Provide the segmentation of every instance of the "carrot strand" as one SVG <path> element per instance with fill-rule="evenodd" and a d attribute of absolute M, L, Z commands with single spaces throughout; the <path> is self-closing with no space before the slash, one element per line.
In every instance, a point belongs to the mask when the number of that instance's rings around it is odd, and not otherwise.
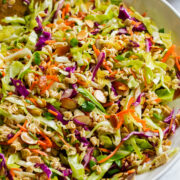
<path fill-rule="evenodd" d="M 172 45 L 168 50 L 165 55 L 161 61 L 161 62 L 165 63 L 171 54 L 173 54 L 175 47 L 175 45 Z"/>
<path fill-rule="evenodd" d="M 176 57 L 176 65 L 179 71 L 180 71 L 180 65 L 179 61 L 180 57 Z"/>

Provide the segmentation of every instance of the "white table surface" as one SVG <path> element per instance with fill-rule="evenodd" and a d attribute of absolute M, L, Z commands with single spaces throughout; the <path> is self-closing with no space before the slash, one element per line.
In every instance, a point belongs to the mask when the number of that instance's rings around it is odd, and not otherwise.
<path fill-rule="evenodd" d="M 164 176 L 158 179 L 161 180 L 180 180 L 180 159 L 179 159 L 174 166 L 169 169 L 169 171 L 167 171 L 167 173 L 163 175 Z M 168 2 L 174 6 L 179 12 L 180 14 L 180 0 L 168 0 Z"/>

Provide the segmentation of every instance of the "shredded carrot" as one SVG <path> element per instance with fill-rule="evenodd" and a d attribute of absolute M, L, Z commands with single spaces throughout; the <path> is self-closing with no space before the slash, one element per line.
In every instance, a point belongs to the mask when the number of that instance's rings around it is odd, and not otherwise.
<path fill-rule="evenodd" d="M 147 86 L 147 80 L 145 75 L 143 74 L 144 82 L 146 88 Z"/>
<path fill-rule="evenodd" d="M 128 170 L 127 173 L 129 174 L 133 174 L 135 171 L 135 169 L 130 169 L 132 170 Z"/>
<path fill-rule="evenodd" d="M 73 21 L 65 21 L 65 24 L 68 26 L 72 26 L 72 28 L 75 24 L 75 22 Z"/>
<path fill-rule="evenodd" d="M 11 170 L 22 171 L 20 168 L 11 168 Z"/>
<path fill-rule="evenodd" d="M 13 170 L 11 170 L 9 171 L 13 178 L 15 175 L 13 171 Z"/>
<path fill-rule="evenodd" d="M 124 119 L 123 115 L 121 116 L 119 116 L 119 121 L 117 125 L 116 129 L 119 129 L 122 125 L 124 123 Z"/>
<path fill-rule="evenodd" d="M 26 131 L 28 130 L 19 124 L 16 125 L 21 129 L 19 130 L 23 131 L 28 132 Z"/>
<path fill-rule="evenodd" d="M 97 49 L 95 45 L 92 45 L 92 47 L 97 57 L 98 55 L 99 57 L 100 52 L 99 49 Z"/>
<path fill-rule="evenodd" d="M 132 69 L 131 67 L 131 72 L 134 78 L 137 79 L 137 76 L 136 75 Z"/>
<path fill-rule="evenodd" d="M 77 80 L 77 83 L 83 86 L 87 86 L 88 85 L 87 82 L 81 81 L 82 80 Z"/>
<path fill-rule="evenodd" d="M 8 95 L 12 95 L 14 93 L 12 92 L 8 92 Z"/>
<path fill-rule="evenodd" d="M 38 106 L 38 105 L 35 99 L 33 98 L 25 98 L 28 99 L 36 106 Z"/>
<path fill-rule="evenodd" d="M 63 143 L 69 147 L 71 147 L 70 144 L 69 144 L 65 141 L 63 137 L 58 134 L 58 136 Z"/>
<path fill-rule="evenodd" d="M 100 163 L 104 163 L 105 162 L 113 156 L 114 156 L 120 147 L 123 143 L 124 142 L 120 142 L 118 146 L 115 148 L 113 152 L 103 159 L 97 162 Z"/>
<path fill-rule="evenodd" d="M 144 17 L 148 16 L 147 15 L 147 13 L 145 12 L 141 15 Z"/>
<path fill-rule="evenodd" d="M 47 145 L 46 142 L 40 140 L 39 139 L 37 143 L 42 146 L 44 147 L 48 146 Z M 45 149 L 46 149 L 47 148 L 45 148 Z"/>
<path fill-rule="evenodd" d="M 34 81 L 31 86 L 30 89 L 31 90 L 35 89 L 34 88 L 38 83 L 38 81 Z"/>
<path fill-rule="evenodd" d="M 39 133 L 45 140 L 47 148 L 48 147 L 52 147 L 52 143 L 48 136 L 47 136 L 41 131 L 39 131 Z"/>
<path fill-rule="evenodd" d="M 141 24 L 143 23 L 140 22 L 132 21 L 132 24 L 136 27 L 137 27 Z"/>
<path fill-rule="evenodd" d="M 162 101 L 161 100 L 160 98 L 156 98 L 158 99 L 153 100 L 158 103 Z"/>
<path fill-rule="evenodd" d="M 62 19 L 66 18 L 65 17 L 66 10 L 67 9 L 63 8 L 62 13 Z"/>
<path fill-rule="evenodd" d="M 43 95 L 47 89 L 48 90 L 52 85 L 53 85 L 54 81 L 53 79 L 41 92 Z"/>
<path fill-rule="evenodd" d="M 54 27 L 56 25 L 54 24 L 48 24 L 45 26 L 50 27 Z"/>
<path fill-rule="evenodd" d="M 110 77 L 114 77 L 117 73 L 117 71 L 113 71 L 110 75 Z"/>
<path fill-rule="evenodd" d="M 128 103 L 127 108 L 128 110 L 130 108 L 134 101 L 135 100 L 134 97 L 131 97 Z"/>
<path fill-rule="evenodd" d="M 179 71 L 180 71 L 180 65 L 179 61 L 180 57 L 176 57 L 176 65 Z"/>
<path fill-rule="evenodd" d="M 126 109 L 128 110 L 123 110 L 116 114 L 118 116 L 122 116 L 120 115 L 126 114 L 130 112 L 131 113 L 136 111 L 133 109 Z"/>
<path fill-rule="evenodd" d="M 86 65 L 82 66 L 81 66 L 80 70 L 83 71 L 86 69 Z"/>
<path fill-rule="evenodd" d="M 37 149 L 30 149 L 30 151 L 32 151 L 34 153 L 39 154 L 44 156 L 48 156 L 47 153 L 44 152 Z"/>
<path fill-rule="evenodd" d="M 48 108 L 48 112 L 55 116 L 58 116 L 58 113 L 49 109 Z"/>
<path fill-rule="evenodd" d="M 2 72 L 2 76 L 4 77 L 5 76 L 5 72 L 3 70 Z"/>
<path fill-rule="evenodd" d="M 45 44 L 51 44 L 49 45 L 56 43 L 56 41 L 54 40 L 47 40 L 46 39 Z"/>
<path fill-rule="evenodd" d="M 104 58 L 103 66 L 110 72 L 108 73 L 112 73 L 112 70 L 111 69 L 107 64 L 106 60 Z"/>
<path fill-rule="evenodd" d="M 70 9 L 70 4 L 66 4 L 65 8 L 65 12 L 66 14 L 69 13 Z"/>
<path fill-rule="evenodd" d="M 53 75 L 47 75 L 46 78 L 50 80 L 53 80 L 58 82 L 59 80 L 59 78 L 57 76 Z"/>
<path fill-rule="evenodd" d="M 111 118 L 110 117 L 110 115 L 105 115 L 104 117 L 107 119 Z"/>
<path fill-rule="evenodd" d="M 12 144 L 16 139 L 16 138 L 20 136 L 22 132 L 22 130 L 19 130 L 12 138 L 7 141 L 7 144 Z M 27 123 L 27 120 L 26 120 L 23 126 L 23 128 L 25 128 Z"/>
<path fill-rule="evenodd" d="M 109 103 L 104 103 L 103 105 L 104 107 L 108 107 L 112 105 L 114 103 L 112 102 L 107 102 Z"/>
<path fill-rule="evenodd" d="M 171 54 L 173 54 L 175 47 L 175 45 L 172 45 L 168 50 L 165 55 L 161 61 L 161 62 L 165 63 Z"/>
<path fill-rule="evenodd" d="M 107 149 L 103 148 L 99 148 L 99 150 L 106 153 L 110 153 L 111 151 Z"/>

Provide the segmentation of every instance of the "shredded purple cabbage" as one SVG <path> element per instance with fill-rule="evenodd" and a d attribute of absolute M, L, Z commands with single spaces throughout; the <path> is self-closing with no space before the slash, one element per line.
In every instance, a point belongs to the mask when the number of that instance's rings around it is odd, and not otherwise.
<path fill-rule="evenodd" d="M 120 35 L 124 34 L 128 34 L 128 32 L 126 28 L 121 28 L 119 29 L 117 34 Z"/>
<path fill-rule="evenodd" d="M 130 19 L 131 17 L 126 9 L 122 6 L 120 6 L 119 14 L 118 18 L 122 19 L 123 20 Z"/>
<path fill-rule="evenodd" d="M 42 46 L 43 48 L 46 44 L 45 43 L 46 41 L 51 39 L 51 34 L 48 32 L 46 32 L 44 31 L 39 38 L 38 42 L 36 44 L 36 50 L 39 50 L 37 51 L 42 50 Z"/>
<path fill-rule="evenodd" d="M 99 33 L 101 31 L 99 30 L 101 29 L 98 28 L 94 29 L 92 32 L 91 30 L 91 34 L 95 35 Z"/>
<path fill-rule="evenodd" d="M 23 0 L 24 3 L 28 5 L 30 4 L 30 1 L 28 0 Z"/>
<path fill-rule="evenodd" d="M 146 138 L 154 136 L 158 136 L 158 133 L 146 132 L 138 132 L 134 131 L 132 132 L 122 139 L 122 143 L 123 141 L 127 141 L 131 136 L 136 135 L 141 137 L 145 137 Z"/>
<path fill-rule="evenodd" d="M 176 74 L 177 77 L 180 81 L 180 72 L 179 70 Z"/>
<path fill-rule="evenodd" d="M 101 52 L 98 57 L 98 61 L 96 66 L 95 67 L 93 71 L 93 74 L 92 81 L 94 81 L 94 79 L 98 70 L 102 64 L 105 58 L 105 53 L 103 52 Z"/>
<path fill-rule="evenodd" d="M 64 4 L 64 0 L 60 0 L 58 4 L 57 10 L 55 12 L 52 18 L 51 22 L 55 22 L 53 21 L 57 18 L 58 12 L 63 6 Z"/>
<path fill-rule="evenodd" d="M 0 159 L 2 159 L 0 166 L 0 170 L 4 167 L 5 172 L 5 176 L 8 177 L 9 180 L 13 180 L 13 178 L 10 172 L 9 172 L 7 167 L 5 158 L 3 154 L 1 152 L 0 154 Z"/>
<path fill-rule="evenodd" d="M 45 172 L 48 178 L 50 178 L 52 174 L 51 170 L 48 168 L 49 167 L 44 164 L 36 163 L 35 166 L 37 169 L 39 167 L 40 168 Z"/>
<path fill-rule="evenodd" d="M 59 115 L 56 116 L 57 120 L 58 120 L 64 125 L 68 124 L 68 121 L 67 121 L 63 119 L 63 115 L 57 110 L 56 109 L 54 106 L 48 103 L 47 105 L 47 109 L 49 109 L 57 113 Z"/>
<path fill-rule="evenodd" d="M 94 22 L 94 26 L 97 27 L 100 25 L 98 22 Z"/>
<path fill-rule="evenodd" d="M 85 126 L 86 124 L 79 121 L 75 118 L 72 120 L 78 125 Z"/>
<path fill-rule="evenodd" d="M 174 123 L 174 121 L 172 125 L 170 130 L 170 126 L 166 127 L 166 128 L 163 132 L 164 136 L 168 135 L 172 130 L 173 134 L 175 133 L 176 129 L 176 125 Z"/>
<path fill-rule="evenodd" d="M 64 91 L 61 98 L 63 99 L 64 98 L 72 98 L 76 96 L 77 95 L 77 91 L 74 89 L 68 89 Z"/>
<path fill-rule="evenodd" d="M 35 32 L 38 34 L 42 33 L 43 31 L 42 23 L 41 22 L 39 18 L 40 17 L 36 17 L 36 20 L 38 24 L 38 26 L 34 28 Z"/>
<path fill-rule="evenodd" d="M 114 93 L 115 96 L 119 95 L 118 94 L 114 87 L 112 85 L 111 89 Z"/>
<path fill-rule="evenodd" d="M 175 109 L 173 109 L 170 114 L 169 116 L 164 119 L 164 122 L 169 124 L 171 120 L 173 117 L 175 111 L 173 110 Z"/>
<path fill-rule="evenodd" d="M 144 24 L 142 22 L 140 25 L 136 26 L 133 27 L 132 31 L 140 31 L 138 32 L 146 31 L 146 28 Z"/>
<path fill-rule="evenodd" d="M 16 89 L 16 93 L 25 97 L 27 97 L 29 94 L 29 92 L 23 84 L 21 80 L 12 79 L 11 77 L 11 81 L 13 85 L 14 85 Z"/>
<path fill-rule="evenodd" d="M 88 146 L 90 144 L 88 140 L 84 137 L 82 137 L 80 136 L 80 132 L 77 130 L 75 130 L 75 135 L 78 140 L 83 143 L 84 146 Z"/>
<path fill-rule="evenodd" d="M 135 102 L 133 104 L 134 106 L 138 106 L 140 104 L 141 100 L 141 99 L 145 94 L 146 93 L 141 93 L 137 98 Z"/>
<path fill-rule="evenodd" d="M 72 174 L 72 170 L 70 169 L 66 169 L 61 171 L 62 172 L 64 176 L 68 176 Z"/>
<path fill-rule="evenodd" d="M 76 71 L 76 66 L 72 67 L 66 67 L 65 70 L 66 71 L 70 73 L 74 73 L 75 69 Z"/>
<path fill-rule="evenodd" d="M 90 148 L 88 148 L 87 151 L 86 155 L 84 156 L 84 160 L 85 164 L 84 162 L 84 167 L 86 167 L 91 159 L 94 148 L 92 147 Z"/>
<path fill-rule="evenodd" d="M 8 140 L 12 138 L 14 135 L 15 134 L 11 133 L 7 135 L 7 138 Z"/>
<path fill-rule="evenodd" d="M 146 52 L 150 52 L 151 51 L 152 43 L 150 39 L 148 37 L 146 40 Z"/>
<path fill-rule="evenodd" d="M 133 47 L 140 47 L 140 46 L 137 42 L 130 40 L 131 45 L 130 43 L 130 45 Z"/>

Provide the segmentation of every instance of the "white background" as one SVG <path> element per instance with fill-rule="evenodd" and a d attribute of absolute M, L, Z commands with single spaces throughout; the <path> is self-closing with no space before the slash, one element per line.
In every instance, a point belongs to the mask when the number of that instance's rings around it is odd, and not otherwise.
<path fill-rule="evenodd" d="M 180 180 L 180 158 L 175 164 L 175 165 L 168 170 L 167 173 L 166 173 L 158 180 Z M 174 6 L 179 12 L 180 14 L 180 0 L 168 0 L 168 2 Z M 180 28 L 179 29 L 180 31 Z"/>

